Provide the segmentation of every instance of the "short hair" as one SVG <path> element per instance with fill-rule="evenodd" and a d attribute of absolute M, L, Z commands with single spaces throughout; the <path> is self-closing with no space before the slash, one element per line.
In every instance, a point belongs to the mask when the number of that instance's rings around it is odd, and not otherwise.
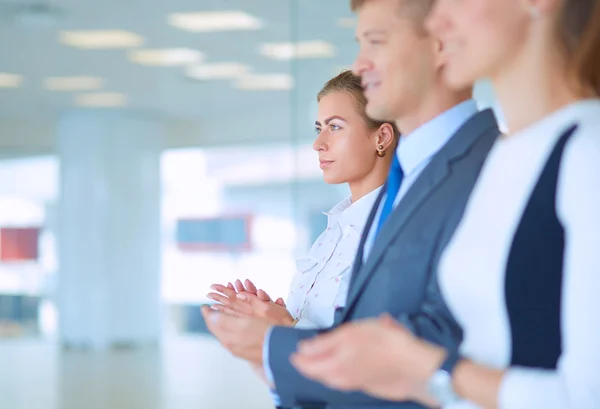
<path fill-rule="evenodd" d="M 393 122 L 372 120 L 366 113 L 367 100 L 365 96 L 360 77 L 355 75 L 349 70 L 345 70 L 328 81 L 317 95 L 317 101 L 320 101 L 324 97 L 334 92 L 344 92 L 352 96 L 356 102 L 358 111 L 362 118 L 363 118 L 369 129 L 376 130 L 383 124 L 388 123 L 392 126 L 396 141 L 400 134 L 396 126 Z"/>
<path fill-rule="evenodd" d="M 400 11 L 404 7 L 406 7 L 406 13 L 418 26 L 418 27 L 424 31 L 424 23 L 426 18 L 434 5 L 435 0 L 397 0 Z M 355 12 L 364 6 L 364 4 L 371 0 L 350 0 L 350 6 L 352 11 Z"/>

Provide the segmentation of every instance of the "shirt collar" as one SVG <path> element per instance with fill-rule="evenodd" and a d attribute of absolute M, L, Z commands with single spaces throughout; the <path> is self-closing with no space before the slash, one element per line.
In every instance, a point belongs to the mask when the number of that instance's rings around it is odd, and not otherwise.
<path fill-rule="evenodd" d="M 361 229 L 366 222 L 369 214 L 375 202 L 382 187 L 378 187 L 358 200 L 353 203 L 350 196 L 341 201 L 328 212 L 323 213 L 328 216 L 328 226 L 330 227 L 332 223 L 336 222 L 340 224 L 353 226 Z"/>
<path fill-rule="evenodd" d="M 466 121 L 478 112 L 477 104 L 472 98 L 459 104 L 439 115 L 430 121 L 422 125 L 408 135 L 401 137 L 396 152 L 403 171 L 405 175 L 409 174 L 417 168 L 420 164 L 429 159 L 439 151 L 450 139 Z"/>

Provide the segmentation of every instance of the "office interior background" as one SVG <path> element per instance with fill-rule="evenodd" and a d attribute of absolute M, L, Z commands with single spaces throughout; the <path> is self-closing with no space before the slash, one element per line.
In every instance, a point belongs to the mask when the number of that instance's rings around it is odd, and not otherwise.
<path fill-rule="evenodd" d="M 351 65 L 358 48 L 354 37 L 355 21 L 347 0 L 176 0 L 170 1 L 0 0 L 0 407 L 8 409 L 125 409 L 236 408 L 255 409 L 271 407 L 269 395 L 245 364 L 227 354 L 206 332 L 199 310 L 211 285 L 248 277 L 273 295 L 286 297 L 297 256 L 304 254 L 327 223 L 323 213 L 349 193 L 344 186 L 327 186 L 322 180 L 316 154 L 312 149 L 317 93 L 327 80 Z M 496 106 L 488 83 L 477 84 L 475 96 L 480 106 Z"/>

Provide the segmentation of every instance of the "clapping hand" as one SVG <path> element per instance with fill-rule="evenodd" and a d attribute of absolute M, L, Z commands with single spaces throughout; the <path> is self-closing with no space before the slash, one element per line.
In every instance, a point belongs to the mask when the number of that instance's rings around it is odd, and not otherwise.
<path fill-rule="evenodd" d="M 426 392 L 425 383 L 441 363 L 445 353 L 443 349 L 419 340 L 400 324 L 394 321 L 391 317 L 386 315 L 378 319 L 371 319 L 349 323 L 329 332 L 300 343 L 298 352 L 293 355 L 291 361 L 298 370 L 306 376 L 333 388 L 344 390 L 361 390 L 372 395 L 385 399 L 399 401 L 414 400 L 434 407 L 436 403 Z"/>
<path fill-rule="evenodd" d="M 263 289 L 259 289 L 249 280 L 245 280 L 244 284 L 240 280 L 236 280 L 234 284 L 230 283 L 226 286 L 214 283 L 211 287 L 215 292 L 208 293 L 207 297 L 219 303 L 212 306 L 212 309 L 234 317 L 251 316 L 266 319 L 276 325 L 289 326 L 293 324 L 294 319 L 287 310 L 283 298 L 278 298 L 275 302 Z"/>

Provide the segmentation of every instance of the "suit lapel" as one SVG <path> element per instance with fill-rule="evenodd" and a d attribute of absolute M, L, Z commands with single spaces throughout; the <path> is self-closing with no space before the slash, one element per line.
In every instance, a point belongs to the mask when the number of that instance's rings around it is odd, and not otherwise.
<path fill-rule="evenodd" d="M 429 166 L 400 201 L 398 205 L 384 225 L 376 238 L 370 253 L 367 258 L 366 262 L 358 269 L 353 272 L 349 293 L 347 301 L 347 305 L 351 305 L 360 293 L 392 241 L 401 231 L 406 223 L 415 211 L 427 197 L 434 191 L 436 186 L 443 182 L 449 174 L 447 162 L 438 162 Z"/>
<path fill-rule="evenodd" d="M 385 185 L 379 196 L 369 216 L 368 223 L 362 238 L 351 278 L 346 307 L 343 312 L 342 319 L 346 317 L 385 253 L 393 239 L 400 233 L 413 214 L 436 188 L 446 180 L 450 174 L 450 163 L 466 154 L 474 143 L 485 133 L 493 128 L 497 128 L 497 122 L 492 111 L 488 109 L 478 113 L 466 122 L 455 134 L 450 140 L 433 158 L 402 199 L 392 213 L 376 238 L 370 253 L 363 264 L 364 245 L 385 191 Z"/>

